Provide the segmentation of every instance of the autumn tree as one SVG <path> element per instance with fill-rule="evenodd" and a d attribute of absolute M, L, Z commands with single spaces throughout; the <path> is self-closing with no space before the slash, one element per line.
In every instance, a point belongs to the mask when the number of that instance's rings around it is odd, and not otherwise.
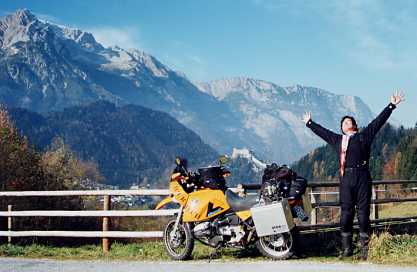
<path fill-rule="evenodd" d="M 44 154 L 39 153 L 29 145 L 28 140 L 20 135 L 4 107 L 0 107 L 0 191 L 61 190 L 82 188 L 82 182 L 88 180 L 95 180 L 100 181 L 102 178 L 94 162 L 84 162 L 78 159 L 62 141 L 57 139 Z M 84 200 L 79 197 L 58 198 L 54 197 L 0 197 L 0 210 L 6 210 L 8 205 L 13 205 L 13 210 L 81 210 L 84 206 Z M 29 217 L 27 218 L 14 218 L 13 225 L 13 230 L 38 229 L 44 230 L 55 229 L 97 229 L 97 220 L 82 218 L 51 218 L 45 217 L 39 218 Z M 1 218 L 0 229 L 5 229 L 5 220 Z"/>

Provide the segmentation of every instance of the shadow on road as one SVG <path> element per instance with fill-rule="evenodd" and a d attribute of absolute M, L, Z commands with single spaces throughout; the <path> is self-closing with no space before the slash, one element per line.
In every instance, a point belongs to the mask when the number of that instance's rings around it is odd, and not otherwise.
<path fill-rule="evenodd" d="M 339 257 L 340 243 L 340 231 L 332 229 L 311 233 L 304 232 L 298 234 L 297 242 L 297 250 L 295 256 L 291 259 L 302 259 L 313 258 L 333 259 Z M 226 259 L 250 259 L 263 258 L 254 245 L 244 250 L 228 249 L 222 249 L 220 250 L 212 256 L 211 256 L 213 260 Z M 393 234 L 417 234 L 417 222 L 412 222 L 410 223 L 396 224 L 388 226 L 375 226 L 372 231 L 376 233 L 387 232 Z M 210 257 L 206 251 L 204 254 L 197 254 L 194 256 L 194 260 L 206 260 Z M 357 246 L 359 244 L 357 229 L 354 235 L 354 242 Z M 356 247 L 355 254 L 360 250 Z"/>

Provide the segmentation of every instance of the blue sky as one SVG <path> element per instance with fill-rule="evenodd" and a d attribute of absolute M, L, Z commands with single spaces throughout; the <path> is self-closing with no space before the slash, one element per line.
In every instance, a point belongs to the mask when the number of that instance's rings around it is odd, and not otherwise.
<path fill-rule="evenodd" d="M 118 45 L 125 48 L 134 47 L 150 53 L 172 68 L 183 72 L 193 81 L 204 81 L 235 76 L 246 76 L 270 81 L 282 86 L 298 84 L 323 88 L 335 93 L 360 96 L 376 114 L 388 103 L 390 94 L 396 89 L 402 89 L 406 94 L 406 101 L 394 114 L 394 118 L 407 126 L 414 126 L 417 120 L 417 1 L 408 0 L 388 1 L 345 1 L 319 0 L 315 1 L 231 0 L 146 1 L 134 0 L 114 1 L 108 0 L 90 1 L 23 1 L 16 0 L 0 2 L 0 15 L 2 16 L 19 8 L 27 8 L 43 19 L 93 32 L 98 40 L 107 45 Z"/>

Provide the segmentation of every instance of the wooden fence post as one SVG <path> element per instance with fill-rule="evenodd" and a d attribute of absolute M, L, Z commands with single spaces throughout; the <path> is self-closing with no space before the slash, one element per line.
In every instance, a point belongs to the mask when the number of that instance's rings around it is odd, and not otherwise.
<path fill-rule="evenodd" d="M 311 203 L 312 207 L 310 216 L 311 220 L 311 225 L 316 225 L 317 223 L 317 208 L 313 206 L 316 204 L 316 197 L 315 197 L 313 188 L 311 188 L 310 191 Z"/>
<path fill-rule="evenodd" d="M 10 216 L 9 215 L 7 221 L 8 231 L 11 231 L 12 229 L 12 217 Z M 12 237 L 10 236 L 9 235 L 7 240 L 9 245 L 10 243 L 11 245 L 12 239 Z M 8 212 L 11 213 L 12 211 L 12 205 L 8 205 Z"/>
<path fill-rule="evenodd" d="M 103 206 L 103 210 L 106 211 L 110 210 L 111 208 L 111 196 L 109 195 L 105 195 L 104 197 Z M 108 217 L 103 217 L 102 226 L 102 231 L 104 232 L 109 231 L 110 227 L 110 218 Z M 110 249 L 110 243 L 109 238 L 103 238 L 102 241 L 103 252 L 106 253 L 108 253 Z"/>
<path fill-rule="evenodd" d="M 371 219 L 374 220 L 378 219 L 379 215 L 378 214 L 378 206 L 375 202 L 374 204 L 373 202 L 372 207 Z M 378 199 L 378 191 L 377 193 L 378 186 L 376 185 L 375 184 L 372 188 L 372 201 L 374 201 Z"/>

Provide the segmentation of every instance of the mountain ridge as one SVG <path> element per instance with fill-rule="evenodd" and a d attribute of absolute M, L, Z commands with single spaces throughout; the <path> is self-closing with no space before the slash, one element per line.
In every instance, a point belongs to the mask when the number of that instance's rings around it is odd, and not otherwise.
<path fill-rule="evenodd" d="M 339 117 L 346 114 L 354 114 L 360 122 L 370 121 L 372 113 L 360 99 L 354 98 L 343 99 L 321 89 L 298 85 L 283 88 L 275 84 L 253 79 L 248 86 L 241 84 L 245 92 L 230 91 L 221 99 L 213 93 L 205 91 L 201 84 L 196 85 L 180 72 L 174 71 L 154 57 L 136 49 L 125 50 L 117 46 L 105 47 L 96 41 L 93 34 L 39 20 L 29 10 L 21 10 L 0 20 L 0 102 L 10 107 L 19 107 L 38 112 L 60 111 L 68 107 L 84 105 L 101 100 L 109 101 L 117 105 L 133 104 L 168 113 L 184 125 L 197 133 L 207 143 L 221 153 L 231 153 L 234 148 L 247 148 L 254 151 L 262 158 L 288 163 L 297 159 L 320 144 L 303 126 L 300 120 L 302 112 L 310 107 L 323 124 L 336 130 Z M 361 105 L 356 110 L 355 105 Z"/>

